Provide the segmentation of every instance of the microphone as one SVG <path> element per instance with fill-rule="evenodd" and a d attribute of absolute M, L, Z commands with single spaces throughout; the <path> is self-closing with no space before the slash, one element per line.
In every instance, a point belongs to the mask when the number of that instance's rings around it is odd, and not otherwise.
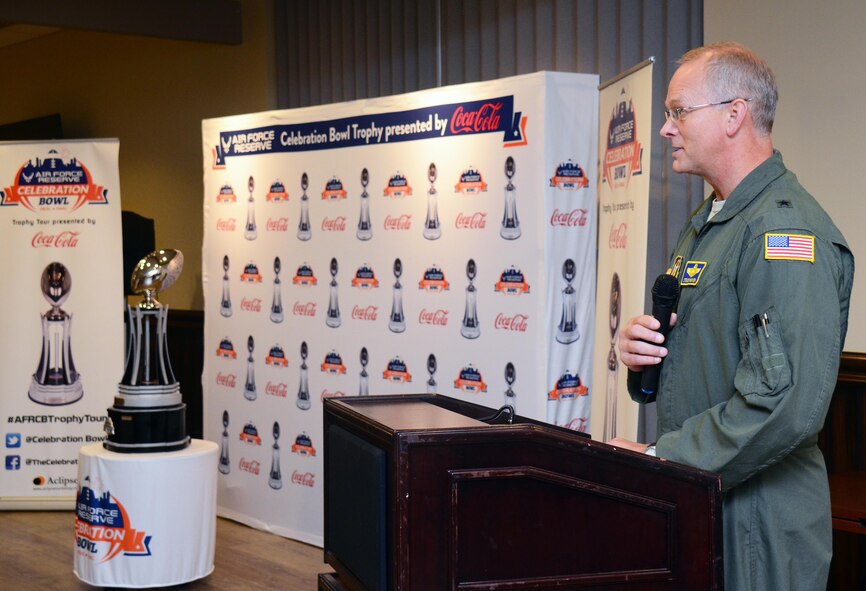
<path fill-rule="evenodd" d="M 658 332 L 664 336 L 666 342 L 670 327 L 671 314 L 679 296 L 679 283 L 676 277 L 668 274 L 661 274 L 657 278 L 651 291 L 653 303 L 652 308 L 652 316 L 661 323 Z M 654 399 L 657 391 L 661 368 L 661 363 L 654 365 L 645 366 L 641 377 L 641 390 L 648 400 Z"/>

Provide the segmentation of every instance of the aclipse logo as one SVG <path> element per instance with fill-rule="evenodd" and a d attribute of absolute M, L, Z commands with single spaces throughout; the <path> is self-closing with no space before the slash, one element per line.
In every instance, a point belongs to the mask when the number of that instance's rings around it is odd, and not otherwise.
<path fill-rule="evenodd" d="M 216 383 L 225 387 L 234 388 L 236 384 L 236 376 L 233 374 L 226 374 L 218 373 L 216 377 Z"/>
<path fill-rule="evenodd" d="M 231 232 L 235 231 L 236 227 L 236 218 L 230 218 L 228 219 L 217 219 L 216 230 L 218 231 L 227 232 Z"/>
<path fill-rule="evenodd" d="M 270 382 L 268 382 L 265 390 L 266 394 L 277 397 L 287 398 L 287 385 L 283 383 L 274 384 Z"/>
<path fill-rule="evenodd" d="M 316 303 L 312 302 L 303 303 L 295 302 L 293 306 L 292 311 L 293 315 L 298 316 L 306 316 L 311 317 L 315 316 L 316 312 Z"/>
<path fill-rule="evenodd" d="M 322 222 L 321 229 L 324 231 L 341 232 L 345 231 L 346 227 L 346 216 L 339 216 L 333 219 L 325 217 Z"/>
<path fill-rule="evenodd" d="M 242 298 L 240 305 L 240 308 L 243 310 L 253 312 L 261 312 L 261 298 L 256 298 L 252 299 Z"/>
<path fill-rule="evenodd" d="M 368 321 L 373 321 L 377 320 L 378 314 L 378 306 L 369 305 L 366 308 L 355 305 L 352 310 L 351 317 L 354 319 Z"/>
<path fill-rule="evenodd" d="M 79 232 L 65 231 L 55 235 L 45 234 L 40 231 L 33 236 L 31 243 L 34 248 L 44 247 L 67 248 L 77 248 Z"/>
<path fill-rule="evenodd" d="M 624 222 L 617 225 L 612 225 L 609 236 L 609 248 L 614 249 L 625 249 L 627 245 L 627 224 Z"/>
<path fill-rule="evenodd" d="M 433 311 L 429 311 L 423 308 L 418 317 L 419 324 L 424 324 L 438 326 L 446 326 L 448 321 L 448 311 L 441 309 Z"/>
<path fill-rule="evenodd" d="M 239 469 L 253 474 L 258 475 L 260 471 L 260 462 L 253 460 L 247 460 L 242 457 L 239 461 Z"/>
<path fill-rule="evenodd" d="M 455 227 L 458 229 L 468 229 L 472 230 L 479 229 L 484 229 L 486 225 L 487 212 L 475 212 L 466 216 L 461 212 L 459 212 L 455 220 Z"/>
<path fill-rule="evenodd" d="M 507 316 L 501 313 L 496 316 L 494 323 L 494 328 L 501 330 L 506 330 L 518 332 L 526 332 L 528 325 L 528 316 L 524 314 L 516 314 L 512 316 Z"/>
<path fill-rule="evenodd" d="M 587 222 L 587 218 L 588 210 L 584 208 L 577 208 L 569 212 L 561 212 L 556 208 L 551 216 L 550 223 L 551 226 L 574 227 L 584 227 Z"/>
<path fill-rule="evenodd" d="M 403 214 L 398 217 L 392 217 L 389 213 L 384 220 L 384 230 L 410 230 L 411 226 L 411 222 L 412 214 Z"/>
<path fill-rule="evenodd" d="M 291 476 L 291 483 L 309 487 L 315 487 L 315 475 L 310 472 L 305 473 L 301 473 L 295 470 Z"/>
<path fill-rule="evenodd" d="M 266 230 L 270 232 L 288 232 L 288 217 L 282 217 L 275 220 L 270 218 L 266 221 Z"/>
<path fill-rule="evenodd" d="M 462 105 L 458 106 L 453 113 L 450 122 L 450 132 L 453 134 L 477 132 L 490 131 L 494 131 L 499 128 L 500 120 L 499 112 L 502 107 L 502 103 L 485 103 L 474 111 L 464 111 Z"/>

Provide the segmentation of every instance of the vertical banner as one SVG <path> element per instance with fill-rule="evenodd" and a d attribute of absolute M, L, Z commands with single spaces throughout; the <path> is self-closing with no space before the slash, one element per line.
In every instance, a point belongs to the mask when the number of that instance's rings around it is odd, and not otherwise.
<path fill-rule="evenodd" d="M 607 441 L 616 436 L 636 440 L 639 405 L 631 404 L 626 388 L 626 369 L 619 360 L 616 342 L 620 328 L 632 317 L 644 313 L 649 197 L 649 159 L 652 134 L 652 59 L 604 84 L 600 92 L 599 176 L 599 210 L 597 316 L 594 362 L 597 395 L 593 399 L 593 417 L 591 431 L 594 439 Z"/>
<path fill-rule="evenodd" d="M 123 308 L 121 212 L 117 140 L 90 141 L 55 141 L 0 144 L 0 244 L 6 263 L 0 296 L 0 309 L 4 310 L 0 355 L 0 421 L 3 425 L 5 466 L 0 483 L 0 504 L 34 501 L 65 501 L 72 505 L 76 491 L 78 448 L 84 444 L 103 440 L 103 423 L 123 370 Z"/>
<path fill-rule="evenodd" d="M 221 515 L 311 543 L 322 544 L 321 399 L 331 396 L 436 392 L 496 408 L 508 403 L 524 416 L 585 429 L 589 411 L 596 235 L 596 186 L 585 174 L 597 159 L 597 75 L 539 73 L 511 78 L 340 104 L 203 121 L 204 189 L 205 436 L 221 445 L 218 507 Z"/>

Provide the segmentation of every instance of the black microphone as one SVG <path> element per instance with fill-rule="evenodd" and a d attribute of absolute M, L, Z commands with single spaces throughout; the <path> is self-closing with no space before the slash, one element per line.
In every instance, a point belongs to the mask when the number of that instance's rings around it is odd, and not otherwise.
<path fill-rule="evenodd" d="M 679 283 L 676 277 L 668 274 L 662 274 L 657 277 L 651 292 L 653 303 L 651 315 L 661 323 L 658 332 L 664 336 L 666 342 L 670 327 L 671 315 L 679 296 Z M 648 399 L 654 398 L 657 392 L 661 368 L 661 363 L 654 365 L 645 366 L 642 373 L 641 384 L 641 390 Z"/>

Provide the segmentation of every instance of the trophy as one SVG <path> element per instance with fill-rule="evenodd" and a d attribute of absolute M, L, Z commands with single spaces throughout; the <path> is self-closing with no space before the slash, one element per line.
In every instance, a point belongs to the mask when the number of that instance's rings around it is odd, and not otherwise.
<path fill-rule="evenodd" d="M 229 444 L 229 432 L 228 434 L 229 416 L 228 411 L 224 410 L 222 417 L 222 423 L 224 427 L 221 438 L 220 447 L 220 453 L 218 467 L 219 473 L 226 474 L 230 473 Z"/>
<path fill-rule="evenodd" d="M 310 240 L 312 235 L 309 213 L 309 198 L 306 192 L 309 185 L 307 172 L 303 172 L 301 179 L 302 196 L 300 200 L 300 209 L 301 207 L 297 236 L 298 240 L 305 241 Z"/>
<path fill-rule="evenodd" d="M 125 369 L 113 407 L 109 408 L 105 423 L 106 439 L 103 443 L 105 448 L 115 452 L 134 453 L 182 450 L 190 444 L 190 438 L 186 433 L 185 420 L 186 406 L 183 402 L 179 384 L 174 375 L 170 362 L 166 337 L 168 308 L 156 300 L 156 294 L 172 286 L 181 274 L 184 256 L 180 251 L 168 249 L 152 252 L 139 261 L 132 274 L 131 291 L 144 297 L 135 308 L 127 305 L 127 321 L 128 325 Z"/>
<path fill-rule="evenodd" d="M 362 368 L 360 373 L 359 390 L 359 396 L 365 396 L 369 395 L 369 375 L 366 369 L 369 361 L 368 351 L 367 351 L 366 347 L 362 347 L 360 354 L 360 361 Z"/>
<path fill-rule="evenodd" d="M 338 263 L 336 258 L 332 258 L 330 264 L 330 273 L 332 277 L 329 287 L 329 303 L 326 315 L 326 325 L 332 328 L 338 328 L 341 324 L 341 319 L 338 300 L 338 285 L 336 281 L 336 277 L 338 270 Z"/>
<path fill-rule="evenodd" d="M 402 265 L 401 261 L 398 257 L 394 262 L 393 267 L 393 273 L 395 277 L 395 283 L 393 287 L 392 304 L 392 309 L 389 322 L 389 328 L 392 332 L 401 333 L 406 330 L 406 326 L 405 317 L 403 312 L 402 293 L 402 286 L 400 282 L 400 278 L 402 274 Z"/>
<path fill-rule="evenodd" d="M 516 414 L 516 395 L 512 388 L 513 383 L 516 379 L 516 373 L 515 368 L 512 362 L 507 362 L 505 369 L 505 380 L 507 387 L 504 397 L 504 404 L 510 406 L 512 409 L 512 414 Z"/>
<path fill-rule="evenodd" d="M 232 314 L 232 308 L 230 295 L 229 278 L 228 272 L 229 268 L 229 258 L 226 254 L 223 259 L 223 264 L 224 274 L 222 282 L 222 295 L 220 307 L 220 312 L 223 317 L 230 317 Z"/>
<path fill-rule="evenodd" d="M 562 291 L 562 309 L 561 320 L 558 326 L 555 339 L 562 344 L 569 344 L 578 340 L 580 336 L 576 319 L 577 311 L 576 292 L 572 285 L 572 282 L 575 276 L 575 264 L 573 260 L 569 258 L 563 263 L 562 274 L 567 283 L 566 287 Z"/>
<path fill-rule="evenodd" d="M 604 424 L 603 429 L 603 441 L 608 441 L 616 436 L 616 415 L 618 380 L 618 370 L 619 364 L 616 352 L 616 340 L 621 317 L 621 288 L 618 274 L 614 272 L 612 277 L 610 297 L 609 318 L 609 326 L 611 334 L 611 347 L 607 359 L 607 365 Z"/>
<path fill-rule="evenodd" d="M 363 241 L 372 239 L 372 225 L 370 215 L 369 195 L 366 188 L 369 183 L 369 174 L 367 168 L 363 168 L 361 175 L 361 184 L 363 188 L 361 195 L 360 214 L 356 235 L 357 239 Z"/>
<path fill-rule="evenodd" d="M 506 160 L 505 167 L 505 172 L 508 182 L 505 188 L 504 211 L 500 232 L 501 237 L 507 240 L 513 240 L 521 237 L 520 223 L 518 219 L 516 207 L 516 189 L 512 181 L 516 169 L 513 157 L 509 156 Z"/>
<path fill-rule="evenodd" d="M 254 346 L 254 340 L 252 335 L 249 335 L 247 345 L 248 353 L 246 377 L 244 392 L 244 398 L 251 401 L 256 400 L 257 396 L 254 371 L 254 360 L 253 356 Z"/>
<path fill-rule="evenodd" d="M 279 465 L 279 450 L 278 439 L 280 435 L 280 430 L 279 423 L 275 421 L 273 425 L 272 433 L 274 441 L 272 448 L 272 461 L 268 483 L 271 488 L 275 490 L 278 490 L 282 488 L 282 484 L 281 473 Z"/>
<path fill-rule="evenodd" d="M 311 406 L 309 387 L 308 367 L 306 361 L 308 354 L 308 349 L 306 341 L 301 343 L 300 354 L 302 361 L 300 368 L 299 388 L 296 405 L 300 410 L 308 410 Z"/>
<path fill-rule="evenodd" d="M 477 290 L 474 285 L 473 281 L 477 272 L 477 268 L 474 259 L 468 259 L 466 270 L 466 274 L 470 284 L 466 287 L 465 312 L 461 328 L 461 335 L 468 339 L 474 339 L 480 337 L 480 325 L 477 314 Z"/>
<path fill-rule="evenodd" d="M 273 296 L 270 316 L 270 320 L 275 323 L 281 323 L 283 320 L 283 309 L 281 299 L 281 282 L 279 276 L 281 268 L 281 263 L 279 257 L 275 257 L 274 262 L 274 266 L 275 276 L 273 288 Z"/>
<path fill-rule="evenodd" d="M 428 179 L 430 183 L 430 187 L 428 191 L 427 210 L 427 214 L 423 234 L 424 238 L 431 240 L 435 240 L 441 237 L 441 229 L 438 215 L 437 192 L 434 185 L 437 177 L 437 171 L 435 163 L 430 163 L 428 170 Z"/>
<path fill-rule="evenodd" d="M 257 231 L 255 219 L 255 203 L 253 193 L 255 185 L 253 177 L 251 175 L 248 181 L 249 199 L 248 197 L 247 218 L 245 228 L 244 237 L 248 240 L 255 240 L 257 236 Z"/>
<path fill-rule="evenodd" d="M 73 362 L 70 339 L 72 315 L 59 308 L 68 298 L 71 287 L 71 274 L 61 262 L 51 262 L 43 271 L 40 284 L 42 293 L 52 308 L 41 316 L 42 344 L 40 360 L 28 391 L 29 398 L 35 402 L 50 406 L 70 404 L 80 399 L 83 395 L 83 388 L 80 377 Z"/>
<path fill-rule="evenodd" d="M 435 355 L 431 353 L 428 357 L 427 362 L 427 368 L 429 376 L 426 384 L 427 384 L 426 392 L 429 394 L 433 394 L 437 392 L 437 383 L 434 378 L 437 368 L 437 361 Z"/>

